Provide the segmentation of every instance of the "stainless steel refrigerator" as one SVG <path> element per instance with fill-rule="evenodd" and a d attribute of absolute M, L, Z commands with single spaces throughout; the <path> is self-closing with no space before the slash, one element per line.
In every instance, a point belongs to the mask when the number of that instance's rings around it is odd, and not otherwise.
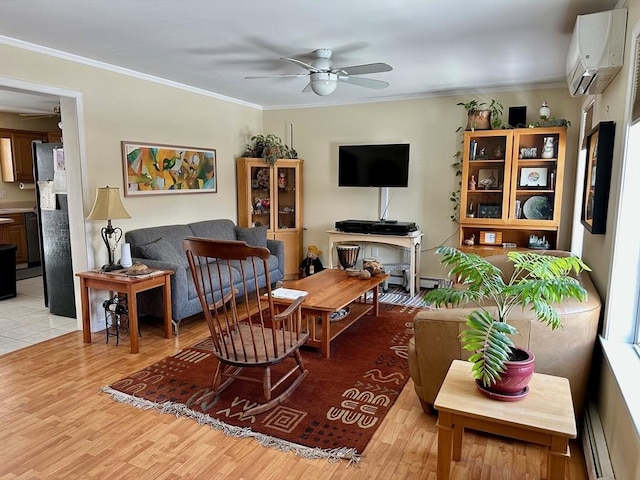
<path fill-rule="evenodd" d="M 45 304 L 49 309 L 50 313 L 67 317 L 76 318 L 74 283 L 74 279 L 71 258 L 71 247 L 68 210 L 68 194 L 60 193 L 55 194 L 55 202 L 49 207 L 43 204 L 41 195 L 42 189 L 40 182 L 53 181 L 55 172 L 54 161 L 54 149 L 62 149 L 62 143 L 33 143 L 34 158 L 34 178 L 36 182 L 38 226 L 41 251 Z"/>

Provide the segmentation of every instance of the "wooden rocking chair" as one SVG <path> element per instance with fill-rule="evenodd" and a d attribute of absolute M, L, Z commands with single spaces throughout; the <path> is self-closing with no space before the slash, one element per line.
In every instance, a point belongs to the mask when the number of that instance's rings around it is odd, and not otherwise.
<path fill-rule="evenodd" d="M 219 361 L 213 380 L 213 396 L 217 396 L 236 379 L 261 383 L 265 402 L 243 412 L 244 417 L 260 414 L 285 401 L 308 374 L 298 348 L 308 340 L 308 334 L 301 332 L 302 321 L 301 306 L 304 297 L 299 297 L 281 313 L 275 314 L 267 262 L 270 254 L 267 248 L 250 246 L 241 241 L 229 241 L 187 237 L 183 243 L 195 285 L 210 331 L 213 344 L 213 354 Z M 272 384 L 271 366 L 283 362 L 290 356 L 296 364 Z M 263 369 L 262 377 L 243 375 L 242 370 L 249 367 Z M 298 374 L 285 389 L 284 382 L 294 374 Z M 258 283 L 261 277 L 267 284 L 261 290 Z M 280 388 L 280 393 L 272 399 L 273 392 Z"/>

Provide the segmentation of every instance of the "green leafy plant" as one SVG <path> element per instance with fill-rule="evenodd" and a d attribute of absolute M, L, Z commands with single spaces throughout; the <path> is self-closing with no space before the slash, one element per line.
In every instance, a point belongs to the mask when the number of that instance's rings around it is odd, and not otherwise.
<path fill-rule="evenodd" d="M 573 298 L 584 302 L 588 293 L 570 273 L 591 270 L 579 257 L 557 257 L 530 252 L 508 252 L 508 259 L 513 263 L 514 271 L 510 278 L 504 280 L 501 270 L 477 254 L 466 254 L 455 248 L 440 246 L 435 253 L 442 255 L 441 263 L 451 267 L 450 273 L 463 287 L 438 288 L 427 293 L 423 299 L 436 306 L 456 306 L 470 303 L 479 307 L 467 316 L 466 327 L 460 337 L 464 349 L 474 352 L 468 360 L 473 363 L 472 372 L 475 379 L 481 380 L 485 387 L 489 387 L 499 379 L 515 347 L 509 335 L 518 334 L 516 327 L 507 323 L 510 314 L 516 306 L 531 309 L 538 320 L 548 325 L 554 330 L 562 326 L 560 317 L 553 306 L 567 298 Z"/>
<path fill-rule="evenodd" d="M 499 129 L 503 124 L 502 118 L 504 110 L 504 105 L 494 99 L 491 99 L 490 103 L 479 102 L 477 99 L 473 99 L 467 102 L 460 102 L 455 105 L 462 106 L 466 111 L 470 119 L 470 123 L 468 123 L 468 127 L 473 131 L 477 126 L 475 123 L 474 116 L 478 114 L 478 112 L 486 111 L 490 112 L 490 122 L 492 129 Z M 464 127 L 460 127 L 458 131 L 462 129 Z"/>
<path fill-rule="evenodd" d="M 504 108 L 502 104 L 493 99 L 492 98 L 488 108 L 491 112 L 491 124 L 494 129 L 499 129 L 502 125 L 502 119 Z"/>
<path fill-rule="evenodd" d="M 274 165 L 278 159 L 293 159 L 297 158 L 297 152 L 292 148 L 283 143 L 281 138 L 273 134 L 262 135 L 262 134 L 251 136 L 250 140 L 254 144 L 247 144 L 244 152 L 242 156 L 246 157 L 263 158 L 266 164 Z"/>
<path fill-rule="evenodd" d="M 455 174 L 458 179 L 458 186 L 457 190 L 451 192 L 449 198 L 452 203 L 452 213 L 450 216 L 451 221 L 457 223 L 459 220 L 460 198 L 460 191 L 462 171 L 462 151 L 458 150 L 453 157 L 455 160 L 450 166 L 455 172 Z"/>

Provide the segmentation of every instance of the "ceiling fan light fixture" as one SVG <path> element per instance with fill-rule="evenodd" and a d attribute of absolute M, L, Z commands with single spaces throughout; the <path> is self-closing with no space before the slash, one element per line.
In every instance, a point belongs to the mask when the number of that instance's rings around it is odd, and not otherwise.
<path fill-rule="evenodd" d="M 318 95 L 322 96 L 326 96 L 332 94 L 336 89 L 338 80 L 338 76 L 336 73 L 324 72 L 317 73 L 311 73 L 310 78 L 311 89 Z"/>

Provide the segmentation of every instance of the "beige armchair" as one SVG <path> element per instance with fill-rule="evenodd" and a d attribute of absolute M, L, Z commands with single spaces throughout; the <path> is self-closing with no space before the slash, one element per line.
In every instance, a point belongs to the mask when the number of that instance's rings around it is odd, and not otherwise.
<path fill-rule="evenodd" d="M 563 328 L 555 331 L 535 318 L 531 311 L 515 308 L 508 321 L 518 329 L 519 335 L 513 337 L 514 343 L 532 351 L 536 355 L 535 372 L 569 378 L 576 418 L 581 419 L 590 372 L 592 356 L 597 334 L 601 305 L 601 300 L 587 272 L 576 276 L 589 295 L 586 301 L 566 300 L 556 307 L 563 323 Z M 455 308 L 441 309 L 426 309 L 417 314 L 414 320 L 415 334 L 409 343 L 409 368 L 416 392 L 426 413 L 432 413 L 432 405 L 453 359 L 468 359 L 470 352 L 463 350 L 458 336 L 466 327 L 466 317 L 474 308 L 473 304 Z M 513 269 L 505 254 L 486 258 L 502 270 L 505 275 L 511 275 Z M 562 256 L 569 253 L 550 250 L 547 254 Z"/>

